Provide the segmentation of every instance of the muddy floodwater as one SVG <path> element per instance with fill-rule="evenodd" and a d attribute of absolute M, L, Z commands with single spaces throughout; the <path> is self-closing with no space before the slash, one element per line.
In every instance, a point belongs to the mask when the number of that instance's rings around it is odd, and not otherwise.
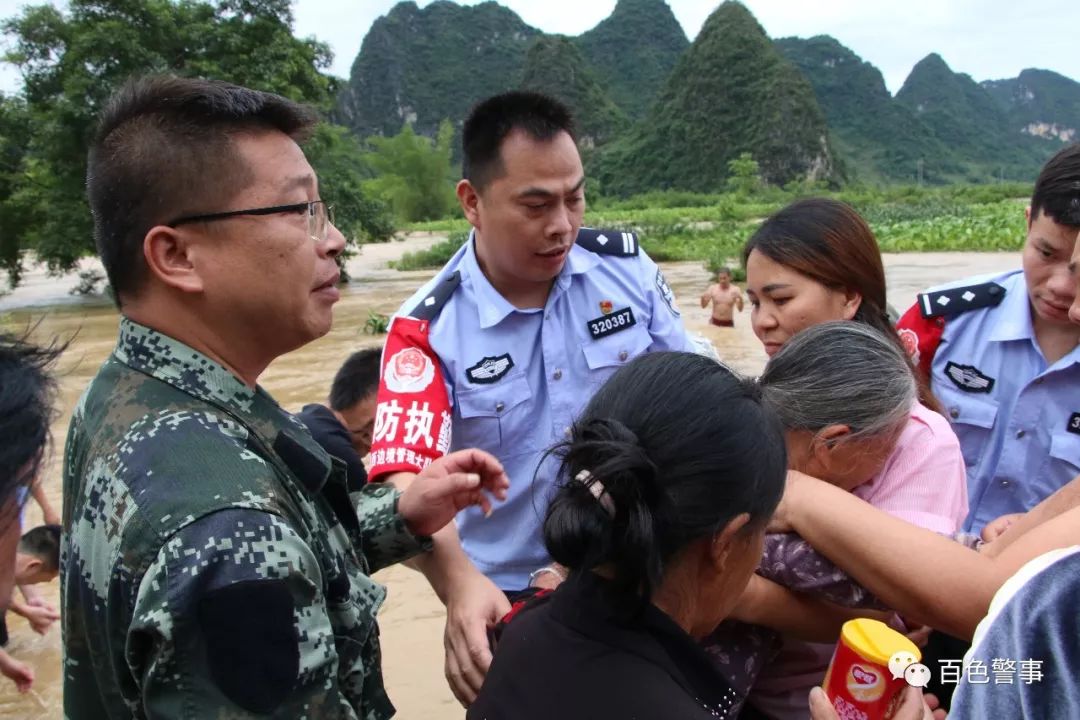
<path fill-rule="evenodd" d="M 431 273 L 419 272 L 400 273 L 386 268 L 385 263 L 405 250 L 426 246 L 437 238 L 424 236 L 382 246 L 369 246 L 349 264 L 355 281 L 343 289 L 342 300 L 336 305 L 334 329 L 325 337 L 273 363 L 260 381 L 288 410 L 298 410 L 303 404 L 325 400 L 333 374 L 342 360 L 356 349 L 380 344 L 381 338 L 362 333 L 369 311 L 391 314 Z M 388 692 L 399 710 L 399 717 L 407 719 L 448 720 L 464 717 L 443 680 L 443 608 L 421 576 L 403 567 L 394 567 L 377 576 L 391 591 L 379 619 Z M 114 345 L 118 317 L 111 305 L 70 301 L 66 294 L 72 279 L 49 279 L 39 272 L 30 273 L 25 286 L 0 301 L 0 321 L 11 330 L 37 321 L 36 338 L 74 338 L 60 363 L 60 414 L 53 428 L 55 443 L 42 477 L 52 501 L 60 509 L 60 462 L 68 421 L 77 398 Z M 35 669 L 36 677 L 31 693 L 19 695 L 10 682 L 0 676 L 0 717 L 34 720 L 62 718 L 59 623 L 43 636 L 35 635 L 22 618 L 8 615 L 11 640 L 6 650 Z M 705 334 L 714 344 L 725 362 L 741 372 L 757 374 L 767 358 L 750 330 L 748 311 L 736 316 L 734 329 L 712 328 L 697 301 L 710 279 L 699 263 L 668 263 L 661 266 L 678 299 L 683 318 L 691 331 Z M 999 271 L 1020 267 L 1020 253 L 938 253 L 889 255 L 885 258 L 891 304 L 903 311 L 921 288 L 978 273 Z M 40 512 L 32 502 L 27 515 L 28 526 L 40 523 Z M 50 601 L 59 601 L 56 582 L 45 590 Z"/>

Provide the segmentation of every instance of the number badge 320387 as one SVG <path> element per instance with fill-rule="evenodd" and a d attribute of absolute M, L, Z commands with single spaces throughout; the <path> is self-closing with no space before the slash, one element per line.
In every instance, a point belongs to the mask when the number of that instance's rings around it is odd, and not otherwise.
<path fill-rule="evenodd" d="M 586 324 L 591 337 L 595 340 L 621 331 L 629 328 L 637 323 L 631 307 L 627 307 L 612 313 L 590 320 Z"/>

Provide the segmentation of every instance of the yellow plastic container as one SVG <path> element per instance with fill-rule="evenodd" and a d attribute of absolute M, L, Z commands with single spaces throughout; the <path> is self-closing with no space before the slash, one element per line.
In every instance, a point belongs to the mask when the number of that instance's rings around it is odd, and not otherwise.
<path fill-rule="evenodd" d="M 841 717 L 863 720 L 883 720 L 890 717 L 899 692 L 908 684 L 903 672 L 906 667 L 921 661 L 921 653 L 918 647 L 906 637 L 879 621 L 870 619 L 855 619 L 845 623 L 823 684 L 823 688 Z M 890 669 L 890 661 L 897 653 L 901 654 Z"/>

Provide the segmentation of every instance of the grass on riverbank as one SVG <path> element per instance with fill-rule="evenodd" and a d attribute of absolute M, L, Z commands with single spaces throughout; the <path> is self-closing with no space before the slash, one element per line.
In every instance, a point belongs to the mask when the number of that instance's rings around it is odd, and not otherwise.
<path fill-rule="evenodd" d="M 586 226 L 638 231 L 643 249 L 656 261 L 701 261 L 711 266 L 728 263 L 739 256 L 742 246 L 761 220 L 790 202 L 810 194 L 841 199 L 856 208 L 870 224 L 883 252 L 972 251 L 1018 250 L 1025 236 L 1024 203 L 1030 192 L 1030 186 L 1014 184 L 930 188 L 898 187 L 883 189 L 850 189 L 839 192 L 805 192 L 768 189 L 749 197 L 730 194 L 710 195 L 670 191 L 650 193 L 621 200 L 601 198 L 591 203 L 585 217 Z M 409 225 L 408 231 L 450 232 L 450 238 L 421 253 L 409 253 L 391 265 L 400 270 L 440 268 L 466 240 L 469 225 L 462 217 Z"/>

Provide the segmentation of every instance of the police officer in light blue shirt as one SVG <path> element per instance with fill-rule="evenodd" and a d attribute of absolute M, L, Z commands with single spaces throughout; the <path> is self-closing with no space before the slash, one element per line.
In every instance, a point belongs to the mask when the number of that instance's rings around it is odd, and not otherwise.
<path fill-rule="evenodd" d="M 559 462 L 544 452 L 564 437 L 593 392 L 621 365 L 645 351 L 695 349 L 685 331 L 672 293 L 657 265 L 640 249 L 635 233 L 581 228 L 585 179 L 569 111 L 555 100 L 534 93 L 512 92 L 483 101 L 472 112 L 463 130 L 464 168 L 456 193 L 473 230 L 467 242 L 433 280 L 406 302 L 392 324 L 384 353 L 370 476 L 402 485 L 433 458 L 449 449 L 480 448 L 496 454 L 511 479 L 510 498 L 489 518 L 467 511 L 459 515 L 456 529 L 436 535 L 434 552 L 419 565 L 448 609 L 446 674 L 456 697 L 466 705 L 474 699 L 490 661 L 485 630 L 510 609 L 505 593 L 526 589 L 532 573 L 548 562 L 540 531 Z"/>
<path fill-rule="evenodd" d="M 967 466 L 970 512 L 963 529 L 974 532 L 1000 516 L 1027 511 L 1080 473 L 1080 327 L 1069 322 L 1068 312 L 1076 293 L 1069 267 L 1080 226 L 1080 144 L 1060 151 L 1041 171 L 1027 214 L 1029 231 L 1023 251 L 1023 270 L 970 279 L 925 292 L 899 322 L 899 331 L 921 369 L 929 374 L 931 385 L 959 438 Z"/>

